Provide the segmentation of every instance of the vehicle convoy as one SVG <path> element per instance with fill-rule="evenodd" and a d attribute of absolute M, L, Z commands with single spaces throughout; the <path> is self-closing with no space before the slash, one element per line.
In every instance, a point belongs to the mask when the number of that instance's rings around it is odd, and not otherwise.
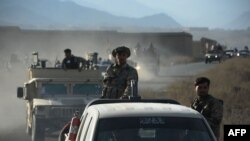
<path fill-rule="evenodd" d="M 27 125 L 26 131 L 31 137 L 32 141 L 43 141 L 45 137 L 50 135 L 59 131 L 64 124 L 70 120 L 75 111 L 83 112 L 83 110 L 88 102 L 100 96 L 101 90 L 101 82 L 102 78 L 98 70 L 94 69 L 85 68 L 80 71 L 77 69 L 69 69 L 65 70 L 60 68 L 50 68 L 46 67 L 46 61 L 38 59 L 38 54 L 35 54 L 34 58 L 34 63 L 28 70 L 28 81 L 24 83 L 24 87 L 18 87 L 17 92 L 17 97 L 26 100 L 26 111 L 27 109 L 26 117 Z"/>
<path fill-rule="evenodd" d="M 76 141 L 146 141 L 165 141 L 166 139 L 172 141 L 216 141 L 216 139 L 206 120 L 201 114 L 194 110 L 188 107 L 179 105 L 176 101 L 172 100 L 146 99 L 118 100 L 104 99 L 102 100 L 96 100 L 91 102 L 87 105 L 81 118 L 81 123 L 76 126 L 75 125 L 75 129 L 79 129 L 78 132 L 71 132 L 68 134 L 66 134 L 66 141 L 68 140 L 67 138 L 74 133 L 74 136 L 76 136 Z"/>

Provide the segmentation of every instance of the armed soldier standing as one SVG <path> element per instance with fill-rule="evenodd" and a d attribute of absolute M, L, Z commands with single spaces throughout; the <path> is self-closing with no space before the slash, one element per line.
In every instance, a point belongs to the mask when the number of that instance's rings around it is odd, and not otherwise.
<path fill-rule="evenodd" d="M 131 80 L 135 80 L 137 86 L 138 78 L 138 74 L 136 69 L 127 64 L 127 59 L 130 55 L 130 49 L 124 46 L 120 46 L 122 47 L 118 47 L 112 51 L 112 55 L 115 59 L 115 63 L 108 67 L 104 76 L 103 85 L 104 83 L 102 94 L 102 98 L 121 99 L 127 99 L 131 94 L 131 88 L 130 86 Z"/>
<path fill-rule="evenodd" d="M 220 132 L 220 125 L 222 120 L 223 114 L 223 101 L 216 98 L 208 94 L 209 89 L 210 81 L 208 78 L 204 77 L 200 77 L 196 79 L 195 84 L 195 89 L 197 96 L 194 100 L 191 106 L 192 109 L 194 109 L 199 112 L 205 117 L 214 133 L 217 139 L 218 140 L 219 140 Z"/>

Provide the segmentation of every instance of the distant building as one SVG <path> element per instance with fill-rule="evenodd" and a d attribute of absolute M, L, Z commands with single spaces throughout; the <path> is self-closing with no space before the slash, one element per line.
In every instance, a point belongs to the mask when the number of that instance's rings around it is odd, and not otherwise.
<path fill-rule="evenodd" d="M 153 45 L 160 50 L 160 52 L 166 55 L 184 55 L 191 56 L 192 54 L 192 35 L 188 33 L 184 32 L 169 32 L 167 33 L 121 33 L 122 38 L 125 38 L 129 40 L 130 41 L 136 41 L 133 47 L 135 47 L 138 42 L 139 42 L 142 47 L 148 47 L 151 43 L 155 44 Z"/>
<path fill-rule="evenodd" d="M 123 45 L 133 48 L 138 42 L 143 47 L 148 47 L 151 43 L 163 54 L 167 56 L 176 55 L 192 55 L 192 40 L 193 36 L 186 32 L 155 32 L 131 33 L 112 31 L 104 31 L 82 30 L 23 30 L 16 27 L 2 27 L 0 30 L 4 30 L 6 32 L 0 32 L 0 38 L 1 44 L 3 44 L 5 48 L 17 48 L 26 52 L 30 52 L 30 49 L 35 50 L 43 50 L 47 52 L 52 54 L 56 47 L 58 52 L 58 50 L 62 50 L 69 47 L 73 50 L 78 53 L 83 50 L 86 51 L 78 55 L 83 55 L 88 52 L 88 49 L 92 51 L 103 52 L 108 49 Z M 9 33 L 13 32 L 13 34 L 7 34 Z"/>

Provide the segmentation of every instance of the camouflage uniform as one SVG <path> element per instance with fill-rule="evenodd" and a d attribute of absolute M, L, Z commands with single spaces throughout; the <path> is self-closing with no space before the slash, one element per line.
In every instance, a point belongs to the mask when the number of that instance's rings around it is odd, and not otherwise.
<path fill-rule="evenodd" d="M 129 98 L 127 97 L 131 95 L 131 88 L 130 86 L 131 80 L 136 80 L 137 83 L 138 81 L 138 75 L 137 70 L 127 64 L 122 65 L 124 66 L 118 66 L 117 64 L 113 64 L 107 68 L 104 78 L 103 83 L 104 83 L 103 88 L 104 86 L 102 93 L 102 98 L 109 98 L 113 99 L 122 98 L 120 99 Z"/>
<path fill-rule="evenodd" d="M 215 98 L 214 97 L 210 95 L 205 95 L 207 96 L 198 97 L 194 100 L 191 106 L 192 109 L 194 109 L 199 112 L 205 117 L 214 133 L 217 138 L 218 139 L 220 135 L 220 124 L 222 120 L 223 114 L 223 101 Z"/>

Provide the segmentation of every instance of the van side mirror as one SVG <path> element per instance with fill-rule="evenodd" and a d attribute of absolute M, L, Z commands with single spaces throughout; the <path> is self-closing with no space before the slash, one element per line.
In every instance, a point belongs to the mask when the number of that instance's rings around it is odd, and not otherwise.
<path fill-rule="evenodd" d="M 23 92 L 24 93 L 23 87 L 18 87 L 17 90 L 17 97 L 19 98 L 23 98 L 23 94 L 24 96 Z"/>

